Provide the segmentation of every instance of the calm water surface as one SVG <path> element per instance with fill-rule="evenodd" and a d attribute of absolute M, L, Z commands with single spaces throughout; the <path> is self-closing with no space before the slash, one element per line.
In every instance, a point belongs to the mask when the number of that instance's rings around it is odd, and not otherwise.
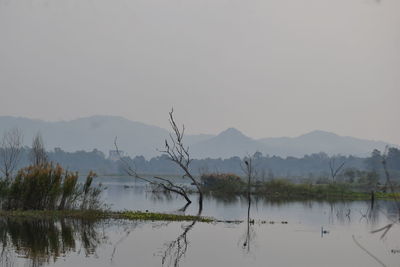
<path fill-rule="evenodd" d="M 104 221 L 52 220 L 0 219 L 1 255 L 0 266 L 190 266 L 358 266 L 400 266 L 400 226 L 396 222 L 382 238 L 383 230 L 377 233 L 370 233 L 391 223 L 396 217 L 394 202 L 377 201 L 372 209 L 370 203 L 365 201 L 343 202 L 270 202 L 260 198 L 251 199 L 250 222 L 247 217 L 248 203 L 244 197 L 226 198 L 206 197 L 202 215 L 224 220 L 243 220 L 243 223 L 160 222 Z M 180 209 L 186 203 L 179 197 L 151 193 L 144 183 L 125 178 L 98 178 L 107 188 L 103 196 L 105 201 L 115 210 L 128 209 L 183 213 Z M 195 203 L 186 209 L 185 214 L 197 214 L 197 208 Z"/>

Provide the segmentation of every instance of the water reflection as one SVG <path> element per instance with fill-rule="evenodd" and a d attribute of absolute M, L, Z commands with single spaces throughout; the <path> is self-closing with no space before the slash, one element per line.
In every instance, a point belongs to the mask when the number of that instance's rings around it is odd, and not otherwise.
<path fill-rule="evenodd" d="M 254 223 L 254 219 L 251 219 L 251 215 L 250 217 L 251 211 L 251 206 L 252 198 L 250 194 L 248 194 L 247 197 L 247 215 L 246 226 L 246 230 L 244 234 L 241 238 L 239 242 L 242 243 L 242 249 L 247 253 L 249 253 L 251 250 L 251 243 L 255 237 L 255 232 L 253 228 Z"/>
<path fill-rule="evenodd" d="M 16 256 L 28 259 L 30 266 L 39 266 L 56 262 L 59 257 L 64 256 L 72 252 L 83 253 L 87 256 L 93 255 L 100 244 L 106 242 L 107 238 L 104 232 L 99 230 L 100 223 L 93 221 L 64 219 L 56 221 L 51 219 L 26 219 L 4 218 L 0 218 L 0 240 L 2 249 L 1 253 L 0 262 L 2 266 L 14 266 L 14 260 Z"/>
<path fill-rule="evenodd" d="M 166 265 L 167 266 L 172 266 L 176 267 L 179 266 L 180 261 L 187 251 L 189 246 L 189 241 L 187 236 L 189 232 L 193 229 L 194 225 L 197 223 L 198 219 L 194 219 L 190 224 L 183 226 L 182 227 L 183 230 L 181 234 L 177 236 L 177 238 L 165 244 L 165 248 L 161 255 L 162 261 L 161 259 L 162 265 L 162 266 Z"/>
<path fill-rule="evenodd" d="M 392 214 L 396 214 L 395 204 L 389 201 L 375 201 L 373 206 L 367 201 L 346 202 L 342 201 L 325 202 L 309 201 L 273 201 L 257 196 L 214 197 L 208 195 L 204 200 L 204 212 L 195 203 L 181 207 L 183 202 L 172 197 L 161 195 L 156 196 L 140 191 L 135 193 L 137 200 L 141 197 L 158 205 L 160 211 L 165 207 L 168 212 L 209 216 L 223 220 L 242 220 L 241 224 L 229 223 L 200 223 L 197 217 L 191 222 L 139 222 L 63 220 L 49 220 L 0 218 L 0 266 L 20 266 L 22 256 L 30 266 L 54 265 L 61 266 L 71 266 L 77 263 L 81 266 L 129 266 L 132 260 L 140 261 L 137 266 L 204 266 L 200 263 L 206 258 L 210 266 L 217 262 L 227 266 L 264 266 L 260 263 L 270 261 L 275 266 L 294 266 L 297 261 L 316 266 L 322 266 L 324 262 L 333 262 L 335 266 L 373 266 L 368 263 L 369 256 L 360 250 L 360 246 L 364 247 L 388 266 L 398 266 L 389 263 L 398 261 L 399 254 L 393 252 L 387 257 L 387 253 L 399 250 L 399 233 L 398 224 L 394 224 L 387 232 L 383 241 L 379 239 L 386 230 Z M 324 256 L 312 259 L 301 256 L 311 252 Z M 126 194 L 119 195 L 126 203 L 131 201 L 128 188 Z M 330 232 L 321 238 L 321 229 Z M 286 253 L 290 254 L 294 261 L 282 255 Z M 248 262 L 257 257 L 257 263 Z M 347 252 L 345 257 L 337 256 Z M 370 232 L 383 229 L 375 234 Z M 350 262 L 343 262 L 344 258 Z"/>
<path fill-rule="evenodd" d="M 185 256 L 189 246 L 188 233 L 193 229 L 195 225 L 199 220 L 202 213 L 202 206 L 200 205 L 198 209 L 197 215 L 193 221 L 187 225 L 182 225 L 182 233 L 177 236 L 177 238 L 165 244 L 165 247 L 161 257 L 162 259 L 162 265 L 178 267 L 181 259 Z M 189 207 L 190 203 L 187 203 L 184 207 L 178 210 L 178 212 L 185 212 L 188 207 Z"/>

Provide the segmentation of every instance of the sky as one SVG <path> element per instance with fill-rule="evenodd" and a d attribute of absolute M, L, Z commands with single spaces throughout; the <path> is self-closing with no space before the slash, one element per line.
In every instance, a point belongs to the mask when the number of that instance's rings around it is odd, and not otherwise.
<path fill-rule="evenodd" d="M 316 129 L 330 131 L 343 135 L 385 141 L 400 145 L 400 15 L 400 0 L 141 0 L 0 0 L 0 116 L 7 115 L 42 119 L 51 121 L 68 120 L 94 115 L 115 115 L 157 126 L 168 128 L 168 112 L 173 106 L 178 121 L 185 124 L 188 133 L 218 133 L 229 127 L 235 127 L 251 137 L 296 136 Z"/>

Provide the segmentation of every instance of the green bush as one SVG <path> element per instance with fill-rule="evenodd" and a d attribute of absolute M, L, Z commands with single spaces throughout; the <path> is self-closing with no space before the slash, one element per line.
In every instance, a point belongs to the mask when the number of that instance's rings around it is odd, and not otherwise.
<path fill-rule="evenodd" d="M 314 185 L 310 183 L 295 184 L 286 180 L 280 179 L 275 179 L 268 182 L 262 184 L 256 188 L 256 193 L 265 195 L 266 197 L 275 198 L 295 198 L 299 199 L 310 198 L 328 198 L 330 197 L 341 198 L 351 193 L 347 188 L 345 184 L 333 183 L 322 185 L 318 184 Z"/>
<path fill-rule="evenodd" d="M 91 186 L 92 181 L 95 176 L 94 172 L 89 173 L 83 186 L 78 184 L 78 173 L 72 173 L 64 171 L 60 165 L 53 166 L 50 162 L 45 164 L 29 166 L 20 170 L 13 180 L 8 179 L 0 181 L 1 204 L 3 209 L 12 210 L 20 209 L 23 210 L 43 210 L 68 209 L 80 207 L 82 209 L 100 208 L 100 201 L 101 185 L 96 188 Z"/>
<path fill-rule="evenodd" d="M 227 193 L 243 193 L 246 189 L 246 185 L 238 175 L 232 174 L 202 174 L 201 178 L 203 190 L 204 192 Z"/>

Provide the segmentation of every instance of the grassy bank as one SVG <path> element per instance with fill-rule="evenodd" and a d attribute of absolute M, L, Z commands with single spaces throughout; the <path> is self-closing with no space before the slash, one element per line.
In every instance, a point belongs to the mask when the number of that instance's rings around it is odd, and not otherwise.
<path fill-rule="evenodd" d="M 370 190 L 362 190 L 356 186 L 343 183 L 319 184 L 296 184 L 283 180 L 275 180 L 259 184 L 254 186 L 254 194 L 261 195 L 267 198 L 276 199 L 306 199 L 331 200 L 335 199 L 348 200 L 367 200 L 371 199 L 372 195 Z M 395 196 L 400 197 L 399 193 L 394 194 L 381 192 L 374 192 L 374 199 L 395 199 Z"/>
<path fill-rule="evenodd" d="M 275 179 L 267 182 L 262 182 L 258 181 L 251 184 L 251 194 L 257 196 L 273 200 L 366 200 L 371 199 L 371 188 L 364 185 L 359 185 L 342 183 L 316 184 L 307 183 L 297 184 L 284 179 Z M 247 184 L 237 176 L 232 174 L 228 174 L 208 175 L 205 179 L 203 176 L 203 190 L 206 194 L 210 194 L 216 196 L 225 196 L 246 195 L 248 189 Z M 385 199 L 389 200 L 397 198 L 400 198 L 400 193 L 393 194 L 380 191 L 375 188 L 374 199 Z"/>
<path fill-rule="evenodd" d="M 20 210 L 8 211 L 0 210 L 0 217 L 28 218 L 32 218 L 36 219 L 41 218 L 61 219 L 64 218 L 96 220 L 97 219 L 118 219 L 135 220 L 158 221 L 191 221 L 195 220 L 203 222 L 211 222 L 216 221 L 211 218 L 198 216 L 188 215 L 181 215 L 161 213 L 146 212 L 136 211 L 123 211 L 119 212 L 107 211 L 85 210 L 65 210 L 61 211 L 53 210 Z"/>

